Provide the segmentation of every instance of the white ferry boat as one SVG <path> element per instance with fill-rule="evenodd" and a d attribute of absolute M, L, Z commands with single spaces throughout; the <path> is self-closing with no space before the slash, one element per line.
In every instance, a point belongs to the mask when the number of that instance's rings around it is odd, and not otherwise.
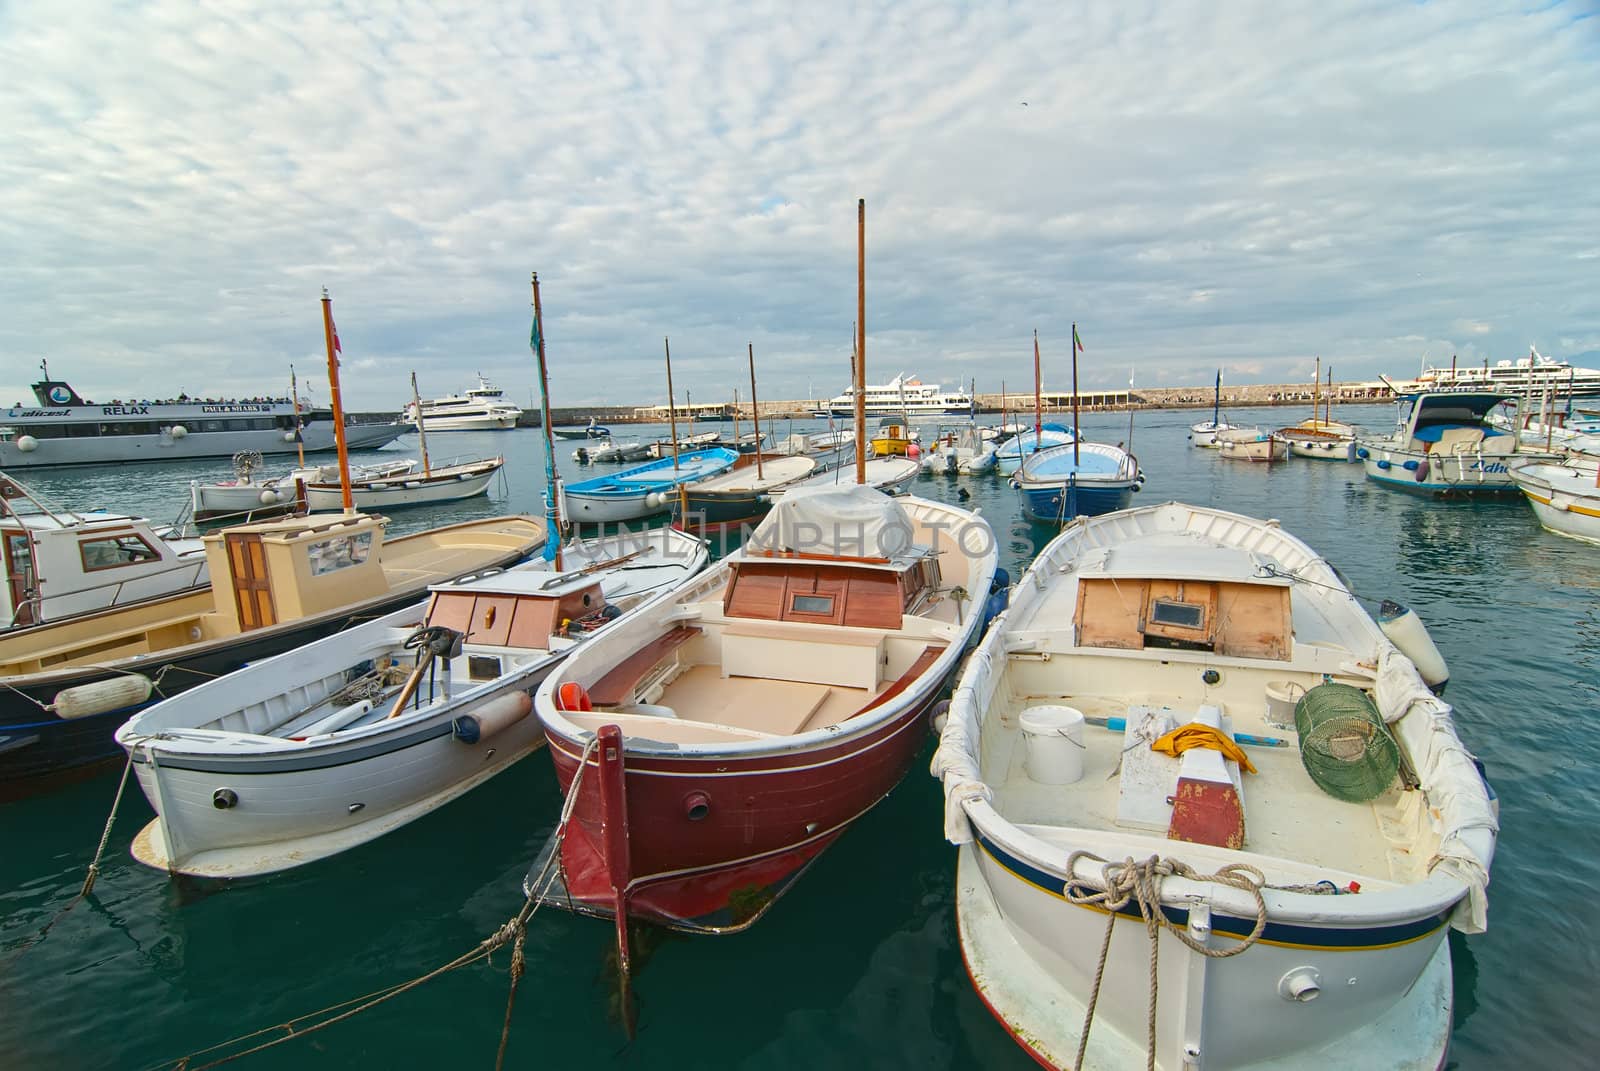
<path fill-rule="evenodd" d="M 1546 357 L 1530 346 L 1529 357 L 1514 360 L 1500 360 L 1491 366 L 1486 362 L 1480 366 L 1424 367 L 1414 382 L 1414 388 L 1420 391 L 1455 390 L 1496 391 L 1538 397 L 1547 389 L 1553 396 L 1580 395 L 1600 395 L 1600 369 L 1576 367 L 1566 362 Z"/>
<path fill-rule="evenodd" d="M 946 392 L 939 383 L 927 384 L 912 376 L 902 373 L 886 384 L 865 386 L 865 411 L 868 416 L 895 416 L 940 418 L 949 415 L 970 413 L 973 405 L 973 395 L 958 388 Z M 833 416 L 849 416 L 854 414 L 855 392 L 851 389 L 829 400 L 828 411 Z"/>
<path fill-rule="evenodd" d="M 504 399 L 502 390 L 492 385 L 479 372 L 478 387 L 469 389 L 465 393 L 421 402 L 421 408 L 426 430 L 430 432 L 457 431 L 501 430 L 514 428 L 523 410 Z M 417 424 L 417 403 L 413 402 L 402 413 L 401 422 L 411 427 Z"/>
<path fill-rule="evenodd" d="M 248 450 L 265 455 L 297 452 L 297 421 L 294 402 L 288 398 L 216 399 L 180 396 L 176 399 L 115 399 L 110 405 L 85 401 L 67 382 L 48 378 L 31 385 L 38 405 L 17 405 L 0 411 L 0 469 L 228 457 Z M 335 449 L 334 428 L 328 412 L 314 412 L 303 402 L 298 419 L 299 435 L 307 452 Z M 346 424 L 346 438 L 350 449 L 376 448 L 406 432 L 404 425 L 384 423 L 370 425 Z"/>

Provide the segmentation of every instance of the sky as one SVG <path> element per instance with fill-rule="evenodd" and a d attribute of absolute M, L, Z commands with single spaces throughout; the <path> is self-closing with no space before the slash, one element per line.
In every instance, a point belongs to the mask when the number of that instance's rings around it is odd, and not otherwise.
<path fill-rule="evenodd" d="M 1048 388 L 1070 387 L 1070 325 L 1079 324 L 1083 386 L 1210 384 L 1220 366 L 1228 383 L 1308 381 L 1317 356 L 1341 381 L 1541 353 L 1600 366 L 1600 22 L 1595 3 L 1199 2 L 839 3 L 349 3 L 290 0 L 11 0 L 0 16 L 0 405 L 27 398 L 41 359 L 88 398 L 286 394 L 291 364 L 310 398 L 327 399 L 320 293 L 328 288 L 344 351 L 342 389 L 348 409 L 399 409 L 414 370 L 425 398 L 467 388 L 480 370 L 524 406 L 534 394 L 529 273 L 539 272 L 553 405 L 656 404 L 665 401 L 664 340 L 670 339 L 677 396 L 704 402 L 748 396 L 747 345 L 753 346 L 762 399 L 830 397 L 847 387 L 856 298 L 857 198 L 865 198 L 867 375 L 1027 389 L 1037 329 Z"/>

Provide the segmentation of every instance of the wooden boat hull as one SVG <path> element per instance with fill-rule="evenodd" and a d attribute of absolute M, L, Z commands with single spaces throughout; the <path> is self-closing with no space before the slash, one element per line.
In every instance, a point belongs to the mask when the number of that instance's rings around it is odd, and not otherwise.
<path fill-rule="evenodd" d="M 749 755 L 629 755 L 626 760 L 627 816 L 633 877 L 628 900 L 628 915 L 678 930 L 701 933 L 735 932 L 754 923 L 817 855 L 902 780 L 926 741 L 927 715 L 949 675 L 925 683 L 901 714 L 847 738 L 816 746 Z M 586 914 L 611 918 L 614 906 L 601 822 L 599 781 L 592 759 L 576 801 L 573 820 L 560 846 L 564 885 L 548 899 Z M 569 790 L 583 749 L 581 744 L 545 729 L 562 792 Z M 704 818 L 691 818 L 684 801 L 698 794 L 710 802 Z"/>
<path fill-rule="evenodd" d="M 1260 463 L 1270 463 L 1286 460 L 1289 455 L 1288 443 L 1275 437 L 1259 440 L 1232 440 L 1225 438 L 1218 440 L 1217 447 L 1221 456 L 1228 459 Z"/>
<path fill-rule="evenodd" d="M 28 796 L 88 773 L 122 753 L 113 738 L 114 730 L 141 708 L 253 662 L 293 649 L 421 599 L 428 585 L 449 577 L 428 574 L 383 595 L 331 611 L 217 639 L 180 645 L 156 652 L 115 658 L 102 663 L 0 678 L 6 686 L 0 689 L 0 800 Z M 71 720 L 60 718 L 48 707 L 67 689 L 109 681 L 135 673 L 155 682 L 149 699 Z M 484 553 L 457 574 L 511 565 L 525 558 L 542 544 L 542 537 L 496 554 Z M 210 595 L 197 596 L 196 615 L 211 607 Z M 404 536 L 387 545 L 392 548 L 403 543 Z M 460 527 L 480 527 L 481 521 Z"/>

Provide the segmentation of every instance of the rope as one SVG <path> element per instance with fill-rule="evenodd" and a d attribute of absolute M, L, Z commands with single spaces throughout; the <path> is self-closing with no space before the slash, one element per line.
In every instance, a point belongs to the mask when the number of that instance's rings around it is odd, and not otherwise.
<path fill-rule="evenodd" d="M 379 1005 L 451 971 L 490 957 L 495 950 L 510 942 L 513 946 L 511 970 L 512 983 L 496 1066 L 501 1068 L 509 1036 L 511 1013 L 517 984 L 525 968 L 525 927 L 543 901 L 553 860 L 560 855 L 560 846 L 571 819 L 588 759 L 599 743 L 596 736 L 586 746 L 564 803 L 554 835 L 555 845 L 531 892 L 517 914 L 469 951 L 419 977 L 248 1033 L 151 1067 L 182 1071 L 206 1071 L 326 1028 Z M 279 1030 L 282 1035 L 196 1066 L 191 1061 L 231 1046 L 242 1044 Z M 308 1027 L 298 1025 L 313 1020 Z"/>
<path fill-rule="evenodd" d="M 1130 857 L 1116 864 L 1088 851 L 1073 851 L 1067 863 L 1068 878 L 1063 889 L 1066 900 L 1080 906 L 1097 906 L 1107 912 L 1107 921 L 1074 1066 L 1082 1069 L 1115 923 L 1120 910 L 1136 901 L 1150 943 L 1147 1018 L 1147 1070 L 1154 1071 L 1158 978 L 1159 937 L 1163 926 L 1190 949 L 1208 958 L 1219 959 L 1238 955 L 1256 943 L 1266 926 L 1267 912 L 1262 890 L 1266 884 L 1263 872 L 1246 864 L 1227 864 L 1210 875 L 1201 875 L 1181 861 L 1152 856 L 1140 862 Z M 1256 903 L 1256 920 L 1253 929 L 1242 941 L 1228 948 L 1212 948 L 1188 935 L 1187 928 L 1168 920 L 1161 908 L 1161 884 L 1169 876 L 1233 888 L 1248 893 Z M 1102 863 L 1102 889 L 1096 889 L 1075 877 L 1079 859 Z"/>

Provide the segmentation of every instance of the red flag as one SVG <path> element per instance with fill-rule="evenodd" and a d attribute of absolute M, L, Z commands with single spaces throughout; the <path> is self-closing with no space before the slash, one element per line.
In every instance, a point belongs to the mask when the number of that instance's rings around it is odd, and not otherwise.
<path fill-rule="evenodd" d="M 333 347 L 335 358 L 335 362 L 342 365 L 342 346 L 337 331 L 336 325 L 333 321 L 330 314 L 329 322 L 332 335 Z"/>
<path fill-rule="evenodd" d="M 1075 325 L 1073 326 L 1073 339 L 1077 352 L 1081 353 L 1084 352 L 1084 347 L 1078 335 Z"/>

